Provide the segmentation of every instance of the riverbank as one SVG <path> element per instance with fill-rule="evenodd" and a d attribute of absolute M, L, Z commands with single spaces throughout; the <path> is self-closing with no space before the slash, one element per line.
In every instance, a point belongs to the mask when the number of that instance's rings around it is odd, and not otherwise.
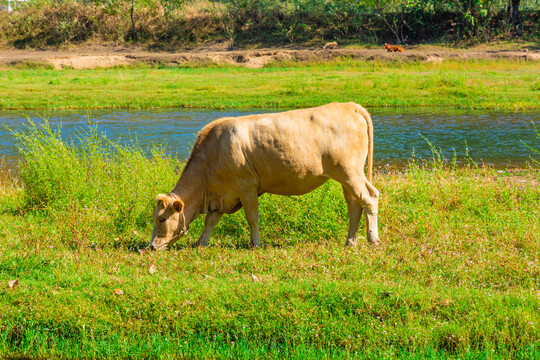
<path fill-rule="evenodd" d="M 224 41 L 220 42 L 212 42 L 191 47 L 171 48 L 165 51 L 138 45 L 66 46 L 57 48 L 33 49 L 26 50 L 6 48 L 0 50 L 0 66 L 10 67 L 33 66 L 49 66 L 55 69 L 88 69 L 132 65 L 164 66 L 175 67 L 190 66 L 231 65 L 250 68 L 261 68 L 269 64 L 286 62 L 313 63 L 346 58 L 369 61 L 414 62 L 442 62 L 446 60 L 517 60 L 540 61 L 540 48 L 533 42 L 500 43 L 492 45 L 485 44 L 463 48 L 446 46 L 428 45 L 403 46 L 404 52 L 388 52 L 380 45 L 350 45 L 340 46 L 336 49 L 323 49 L 323 46 L 296 46 L 240 48 L 230 48 L 230 43 Z"/>
<path fill-rule="evenodd" d="M 540 108 L 540 62 L 520 59 L 475 60 L 445 60 L 441 62 L 402 61 L 399 56 L 383 52 L 387 56 L 398 56 L 393 60 L 356 60 L 352 58 L 327 59 L 315 62 L 283 59 L 258 69 L 229 65 L 190 63 L 174 65 L 166 62 L 152 65 L 138 63 L 110 68 L 54 70 L 51 64 L 24 62 L 4 68 L 0 75 L 0 109 L 79 109 L 179 107 L 192 108 L 299 108 L 319 105 L 334 101 L 354 101 L 368 107 L 437 106 L 472 109 L 522 110 Z"/>
<path fill-rule="evenodd" d="M 79 147 L 63 141 L 46 129 L 37 128 L 20 137 L 27 161 L 18 180 L 0 172 L 0 349 L 2 356 L 37 358 L 168 358 L 173 357 L 230 359 L 271 358 L 385 358 L 401 356 L 413 359 L 464 357 L 504 359 L 539 357 L 540 291 L 540 221 L 540 173 L 536 167 L 511 173 L 470 164 L 459 169 L 434 156 L 434 162 L 413 163 L 401 171 L 375 173 L 374 184 L 381 192 L 379 216 L 382 245 L 373 249 L 362 239 L 357 248 L 343 248 L 347 227 L 346 205 L 339 185 L 332 182 L 301 198 L 263 195 L 260 199 L 262 248 L 256 251 L 248 249 L 248 229 L 242 212 L 224 216 L 214 231 L 210 249 L 191 249 L 204 225 L 200 218 L 169 252 L 139 252 L 148 243 L 155 194 L 169 191 L 178 179 L 178 163 L 156 149 L 150 161 L 136 145 L 121 146 L 93 134 L 82 135 Z"/>

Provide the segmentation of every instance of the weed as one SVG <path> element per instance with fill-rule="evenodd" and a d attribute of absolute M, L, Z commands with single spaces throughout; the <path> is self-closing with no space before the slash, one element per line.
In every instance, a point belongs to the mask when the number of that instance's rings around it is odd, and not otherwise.
<path fill-rule="evenodd" d="M 534 158 L 535 155 L 540 155 L 540 148 L 536 148 L 532 145 L 526 143 L 521 140 L 521 141 L 532 153 L 530 158 L 533 165 L 535 165 L 540 168 L 540 161 Z M 533 121 L 532 123 L 533 129 L 535 134 L 538 139 L 540 145 L 540 131 L 536 126 L 536 125 Z"/>

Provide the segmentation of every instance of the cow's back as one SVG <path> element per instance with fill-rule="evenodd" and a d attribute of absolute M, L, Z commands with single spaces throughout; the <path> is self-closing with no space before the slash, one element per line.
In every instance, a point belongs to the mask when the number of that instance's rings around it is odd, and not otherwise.
<path fill-rule="evenodd" d="M 222 118 L 206 126 L 200 133 L 196 145 L 205 153 L 212 175 L 217 182 L 238 183 L 256 181 L 259 186 L 259 192 L 267 192 L 290 195 L 306 193 L 321 185 L 330 177 L 332 171 L 339 171 L 339 167 L 348 166 L 355 166 L 362 170 L 366 158 L 368 145 L 367 131 L 368 127 L 364 117 L 367 112 L 359 105 L 352 103 L 332 103 L 320 107 L 276 113 L 253 115 L 235 118 Z"/>

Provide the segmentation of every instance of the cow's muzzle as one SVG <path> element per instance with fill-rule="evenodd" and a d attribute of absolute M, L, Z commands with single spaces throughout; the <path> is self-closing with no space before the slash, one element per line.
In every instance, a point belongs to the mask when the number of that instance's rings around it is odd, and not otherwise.
<path fill-rule="evenodd" d="M 185 227 L 182 227 L 179 233 L 174 236 L 166 243 L 159 246 L 155 246 L 153 241 L 148 245 L 147 249 L 152 250 L 161 250 L 166 248 L 170 245 L 174 244 L 178 239 L 188 233 L 189 229 L 189 226 Z"/>

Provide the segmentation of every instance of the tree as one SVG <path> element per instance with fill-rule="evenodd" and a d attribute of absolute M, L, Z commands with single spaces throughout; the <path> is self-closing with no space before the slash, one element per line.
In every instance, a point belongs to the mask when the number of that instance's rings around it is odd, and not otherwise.
<path fill-rule="evenodd" d="M 132 28 L 131 31 L 131 38 L 136 41 L 138 40 L 138 35 L 135 24 L 134 15 L 134 1 L 136 0 L 131 0 L 131 7 L 130 12 Z"/>
<path fill-rule="evenodd" d="M 404 34 L 404 29 L 409 28 L 405 20 L 405 10 L 410 1 L 406 0 L 391 0 L 385 1 L 375 0 L 371 0 L 365 3 L 367 6 L 371 7 L 374 15 L 382 19 L 388 28 L 396 38 L 397 44 L 405 44 L 408 40 L 408 35 Z"/>
<path fill-rule="evenodd" d="M 130 13 L 131 25 L 130 38 L 135 41 L 139 40 L 138 32 L 136 28 L 134 12 L 135 12 L 135 7 L 154 6 L 159 3 L 163 6 L 167 18 L 169 21 L 171 13 L 176 9 L 179 8 L 184 4 L 184 0 L 127 0 L 130 1 Z"/>
<path fill-rule="evenodd" d="M 509 0 L 508 9 L 509 18 L 510 18 L 512 24 L 516 30 L 520 24 L 519 12 L 520 0 Z"/>

